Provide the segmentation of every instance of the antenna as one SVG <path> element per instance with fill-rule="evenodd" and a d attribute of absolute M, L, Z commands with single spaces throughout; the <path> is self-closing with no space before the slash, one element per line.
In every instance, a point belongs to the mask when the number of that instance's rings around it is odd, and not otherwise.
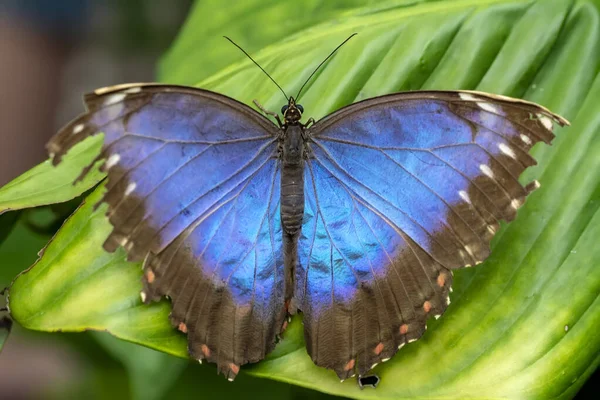
<path fill-rule="evenodd" d="M 226 36 L 224 36 L 224 38 L 231 42 L 231 43 L 243 52 L 253 63 L 265 73 L 274 84 L 278 87 L 285 97 L 287 102 L 288 100 L 289 102 L 289 98 L 287 95 L 278 83 L 260 66 L 248 53 L 233 41 L 233 40 Z"/>
<path fill-rule="evenodd" d="M 353 37 L 358 33 L 354 33 L 351 35 L 333 50 L 322 62 L 318 65 L 305 82 L 300 89 L 296 97 L 297 101 L 303 89 L 320 67 L 341 47 Z"/>

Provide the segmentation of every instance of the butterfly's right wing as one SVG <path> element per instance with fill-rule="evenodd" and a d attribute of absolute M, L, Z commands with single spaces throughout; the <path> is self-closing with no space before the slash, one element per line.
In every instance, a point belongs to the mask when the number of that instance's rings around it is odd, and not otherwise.
<path fill-rule="evenodd" d="M 171 322 L 187 335 L 191 357 L 217 363 L 220 371 L 233 380 L 241 364 L 260 361 L 273 347 L 286 315 L 284 309 L 284 268 L 279 217 L 279 161 L 275 158 L 277 126 L 247 106 L 219 94 L 187 87 L 137 84 L 98 90 L 86 97 L 87 112 L 62 129 L 48 145 L 56 164 L 73 145 L 101 131 L 105 134 L 102 152 L 97 159 L 106 159 L 102 167 L 108 174 L 107 191 L 103 199 L 109 205 L 108 216 L 114 229 L 103 246 L 112 253 L 120 244 L 125 248 L 130 261 L 145 261 L 143 299 L 147 302 L 169 295 L 173 305 Z"/>
<path fill-rule="evenodd" d="M 526 198 L 539 184 L 535 181 L 523 187 L 518 179 L 521 173 L 536 162 L 529 153 L 534 143 L 552 141 L 554 124 L 567 125 L 567 121 L 539 105 L 521 100 L 478 92 L 458 91 L 414 91 L 383 96 L 348 105 L 319 121 L 308 131 L 310 155 L 306 163 L 305 188 L 306 203 L 302 234 L 299 240 L 295 300 L 304 314 L 304 328 L 308 352 L 316 364 L 333 369 L 342 380 L 356 373 L 364 375 L 377 364 L 391 358 L 400 347 L 420 337 L 425 331 L 427 318 L 442 315 L 448 304 L 453 270 L 482 262 L 490 253 L 490 241 L 498 229 L 500 220 L 511 221 Z"/>

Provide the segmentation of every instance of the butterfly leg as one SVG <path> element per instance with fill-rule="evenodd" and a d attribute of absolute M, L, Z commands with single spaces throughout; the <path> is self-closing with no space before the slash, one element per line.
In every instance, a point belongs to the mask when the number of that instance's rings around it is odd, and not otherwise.
<path fill-rule="evenodd" d="M 303 128 L 307 128 L 311 125 L 313 125 L 316 121 L 312 117 L 307 120 L 306 124 L 303 125 Z"/>
<path fill-rule="evenodd" d="M 282 129 L 280 129 L 277 135 L 278 142 L 277 145 L 277 150 L 276 154 L 274 158 L 278 159 L 282 159 L 283 155 L 283 145 L 285 138 L 285 131 L 282 127 Z"/>
<path fill-rule="evenodd" d="M 263 112 L 265 114 L 271 116 L 276 119 L 277 122 L 280 128 L 283 127 L 283 124 L 280 119 L 278 114 L 274 112 L 270 111 L 266 109 L 255 99 L 254 98 L 253 102 L 259 110 Z"/>

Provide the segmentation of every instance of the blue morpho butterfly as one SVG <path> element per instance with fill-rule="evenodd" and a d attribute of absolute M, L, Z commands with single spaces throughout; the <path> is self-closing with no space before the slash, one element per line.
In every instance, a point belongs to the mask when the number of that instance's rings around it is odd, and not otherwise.
<path fill-rule="evenodd" d="M 302 311 L 307 351 L 316 365 L 334 370 L 341 380 L 356 374 L 363 375 L 424 333 L 428 317 L 438 317 L 448 308 L 453 270 L 481 263 L 490 253 L 489 243 L 499 227 L 499 220 L 512 221 L 529 193 L 540 186 L 536 180 L 523 187 L 517 179 L 525 169 L 537 163 L 528 153 L 537 142 L 552 143 L 553 121 L 562 126 L 569 122 L 539 105 L 514 98 L 471 91 L 415 91 L 375 97 L 346 106 L 318 121 L 300 122 L 304 109 L 293 97 L 288 97 L 281 116 L 258 107 L 276 119 L 277 125 L 248 106 L 224 95 L 191 87 L 154 84 L 128 84 L 99 89 L 84 98 L 89 111 L 68 124 L 47 144 L 55 165 L 77 143 L 102 131 L 105 135 L 103 149 L 97 160 L 105 159 L 102 169 L 108 173 L 107 191 L 102 200 L 109 204 L 108 216 L 114 228 L 103 247 L 111 252 L 123 245 L 131 261 L 144 261 L 142 300 L 147 303 L 168 295 L 172 302 L 171 323 L 187 335 L 190 357 L 216 363 L 219 371 L 232 381 L 242 364 L 257 362 L 273 349 L 291 314 Z"/>

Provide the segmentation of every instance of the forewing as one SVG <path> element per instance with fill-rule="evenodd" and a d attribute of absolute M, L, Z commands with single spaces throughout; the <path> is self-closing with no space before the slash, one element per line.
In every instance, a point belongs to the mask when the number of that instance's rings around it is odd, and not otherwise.
<path fill-rule="evenodd" d="M 533 103 L 476 92 L 410 92 L 371 99 L 346 107 L 318 122 L 311 130 L 310 154 L 307 162 L 305 219 L 300 240 L 295 294 L 298 307 L 304 312 L 305 335 L 309 354 L 318 365 L 333 369 L 343 379 L 357 371 L 363 375 L 376 364 L 391 357 L 400 347 L 424 334 L 427 317 L 443 314 L 448 304 L 453 269 L 478 264 L 490 254 L 489 244 L 499 225 L 499 220 L 511 221 L 528 194 L 539 185 L 535 181 L 523 187 L 518 180 L 519 175 L 535 162 L 528 152 L 539 141 L 551 143 L 553 123 L 566 124 L 564 119 Z"/>
<path fill-rule="evenodd" d="M 174 304 L 171 319 L 174 325 L 188 334 L 190 354 L 195 358 L 217 362 L 220 371 L 230 378 L 236 376 L 240 364 L 260 360 L 273 347 L 276 333 L 283 323 L 284 314 L 281 232 L 278 220 L 279 172 L 275 156 L 277 127 L 247 106 L 219 94 L 192 88 L 151 84 L 147 85 L 126 85 L 99 90 L 85 97 L 88 111 L 61 130 L 47 146 L 56 164 L 72 146 L 89 136 L 104 132 L 104 146 L 97 160 L 105 160 L 101 168 L 108 174 L 107 191 L 102 199 L 109 204 L 108 216 L 114 228 L 103 247 L 112 252 L 121 244 L 126 250 L 130 261 L 144 260 L 144 298 L 146 302 L 168 295 Z"/>

